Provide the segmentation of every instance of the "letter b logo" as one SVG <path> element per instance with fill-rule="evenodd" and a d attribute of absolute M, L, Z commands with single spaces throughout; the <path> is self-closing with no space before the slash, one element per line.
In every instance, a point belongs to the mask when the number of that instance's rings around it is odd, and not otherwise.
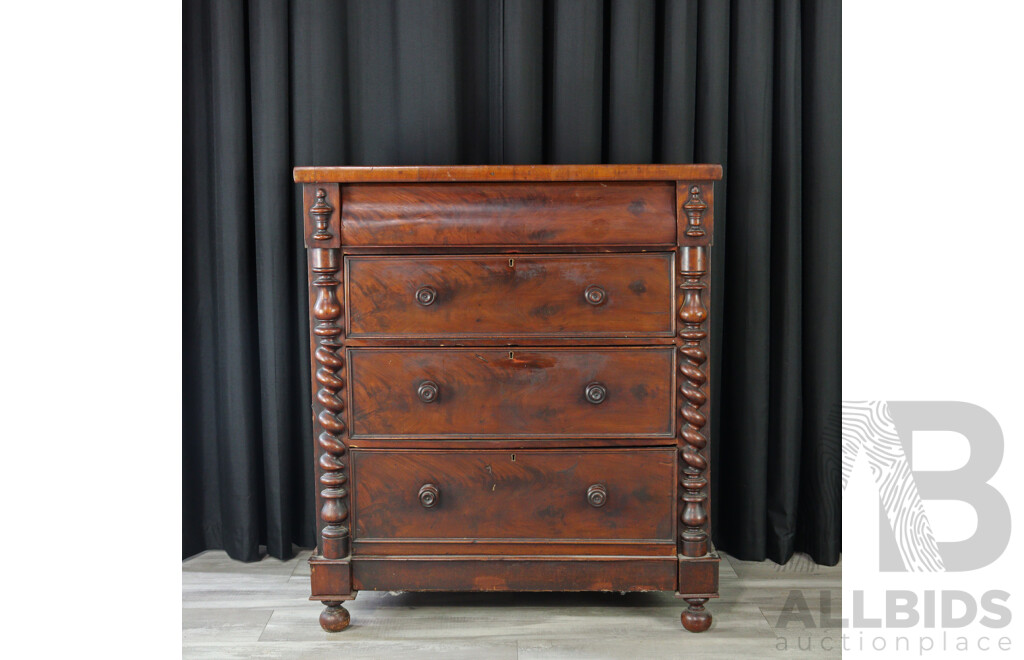
<path fill-rule="evenodd" d="M 858 453 L 865 453 L 879 491 L 881 513 L 880 540 L 880 570 L 885 571 L 967 571 L 984 567 L 997 559 L 1008 545 L 1011 523 L 1009 508 L 1001 494 L 987 483 L 1001 464 L 1004 448 L 1002 431 L 994 417 L 980 406 L 962 402 L 903 401 L 899 402 L 845 402 L 843 406 L 843 483 L 845 487 Z M 969 443 L 970 453 L 967 463 L 956 471 L 911 471 L 912 434 L 916 431 L 951 431 L 961 434 Z M 976 531 L 970 538 L 955 542 L 940 542 L 935 539 L 923 505 L 924 500 L 953 500 L 965 502 L 976 510 L 978 522 Z"/>

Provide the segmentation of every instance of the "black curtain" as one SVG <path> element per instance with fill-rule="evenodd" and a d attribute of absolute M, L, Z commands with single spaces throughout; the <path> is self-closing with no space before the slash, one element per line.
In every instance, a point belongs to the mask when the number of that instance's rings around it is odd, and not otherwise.
<path fill-rule="evenodd" d="M 262 544 L 273 557 L 290 557 L 293 545 L 314 546 L 313 443 L 310 425 L 305 258 L 302 246 L 299 192 L 291 180 L 292 165 L 539 163 L 722 163 L 726 179 L 718 185 L 712 280 L 714 539 L 718 547 L 741 558 L 786 561 L 794 551 L 806 551 L 819 563 L 836 564 L 841 549 L 838 412 L 840 394 L 841 40 L 839 0 L 582 0 L 213 1 L 189 0 L 184 5 L 183 106 L 184 270 L 183 555 L 220 547 L 239 560 L 257 559 Z"/>

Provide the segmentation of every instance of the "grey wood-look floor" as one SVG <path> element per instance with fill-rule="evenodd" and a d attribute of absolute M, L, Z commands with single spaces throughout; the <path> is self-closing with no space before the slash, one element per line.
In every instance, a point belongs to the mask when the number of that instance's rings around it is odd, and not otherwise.
<path fill-rule="evenodd" d="M 799 591 L 815 623 L 820 623 L 820 600 L 831 599 L 833 619 L 841 617 L 841 567 L 820 567 L 801 554 L 782 566 L 769 562 L 746 562 L 722 555 L 720 598 L 707 603 L 715 618 L 710 631 L 693 635 L 682 628 L 679 617 L 685 603 L 670 593 L 609 594 L 605 593 L 501 594 L 460 593 L 444 594 L 363 592 L 345 606 L 351 613 L 351 627 L 339 634 L 324 633 L 317 623 L 322 604 L 309 601 L 309 550 L 286 562 L 270 558 L 247 564 L 231 560 L 222 551 L 207 551 L 183 562 L 183 658 L 378 658 L 389 660 L 433 658 L 480 660 L 494 658 L 546 659 L 750 657 L 840 658 L 841 630 L 808 627 L 793 620 L 780 627 L 778 618 L 793 590 Z"/>

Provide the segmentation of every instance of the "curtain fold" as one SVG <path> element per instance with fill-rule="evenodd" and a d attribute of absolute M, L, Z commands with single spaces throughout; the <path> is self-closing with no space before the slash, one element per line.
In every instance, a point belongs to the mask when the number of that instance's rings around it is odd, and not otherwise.
<path fill-rule="evenodd" d="M 545 44 L 545 65 L 548 83 L 544 91 L 550 98 L 550 110 L 545 113 L 546 126 L 546 162 L 564 164 L 599 163 L 606 148 L 604 137 L 605 98 L 604 61 L 605 10 L 602 2 L 576 2 L 572 0 L 554 0 L 546 5 L 551 17 L 545 21 L 544 32 L 549 41 Z"/>
<path fill-rule="evenodd" d="M 654 157 L 654 106 L 656 98 L 654 68 L 656 44 L 655 33 L 655 0 L 642 0 L 635 2 L 611 2 L 609 15 L 610 23 L 608 28 L 609 40 L 606 50 L 609 86 L 606 98 L 608 107 L 607 161 L 613 163 L 639 163 L 652 162 Z"/>
<path fill-rule="evenodd" d="M 769 431 L 772 358 L 770 331 L 773 311 L 770 295 L 774 261 L 771 249 L 772 217 L 772 137 L 773 5 L 759 0 L 737 0 L 730 25 L 732 31 L 729 124 L 728 128 L 729 182 L 734 193 L 730 198 L 724 246 L 716 242 L 715 254 L 725 253 L 726 263 L 720 312 L 723 327 L 721 364 L 718 372 L 723 388 L 718 403 L 721 410 L 719 436 L 732 438 L 727 447 L 719 446 L 717 470 L 724 480 L 736 480 L 743 488 L 730 488 L 728 481 L 719 484 L 718 512 L 727 512 L 719 520 L 719 538 L 724 545 L 764 546 L 767 521 L 764 505 L 767 499 L 769 481 L 783 477 L 768 470 L 772 436 Z M 733 374 L 742 374 L 742 378 L 729 378 Z"/>
<path fill-rule="evenodd" d="M 841 549 L 838 413 L 840 391 L 841 35 L 839 0 L 476 0 L 381 0 L 374 2 L 251 0 L 240 4 L 187 0 L 184 10 L 183 163 L 183 555 L 217 547 L 242 560 L 257 559 L 263 545 L 273 557 L 290 557 L 293 544 L 310 548 L 315 542 L 313 447 L 309 402 L 308 306 L 299 194 L 289 175 L 292 165 L 658 162 L 721 162 L 726 178 L 716 188 L 716 236 L 712 268 L 712 508 L 716 546 L 741 558 L 783 561 L 803 550 L 820 563 L 835 564 Z"/>
<path fill-rule="evenodd" d="M 801 204 L 801 130 L 800 27 L 799 2 L 789 0 L 776 6 L 774 25 L 776 36 L 773 48 L 776 72 L 773 82 L 773 116 L 771 167 L 771 233 L 772 275 L 769 294 L 776 303 L 772 314 L 769 338 L 773 353 L 770 375 L 768 473 L 780 478 L 768 481 L 767 524 L 768 556 L 787 556 L 794 548 L 799 488 L 800 443 L 785 440 L 801 436 L 802 413 L 801 376 L 803 367 L 801 351 L 802 334 L 801 317 L 802 313 Z"/>

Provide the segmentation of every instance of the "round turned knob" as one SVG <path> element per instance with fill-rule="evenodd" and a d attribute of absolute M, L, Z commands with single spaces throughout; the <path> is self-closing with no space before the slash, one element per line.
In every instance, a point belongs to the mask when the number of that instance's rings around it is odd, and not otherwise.
<path fill-rule="evenodd" d="M 584 297 L 587 302 L 592 305 L 597 306 L 602 304 L 606 301 L 607 295 L 604 289 L 595 285 L 587 288 L 584 293 Z"/>
<path fill-rule="evenodd" d="M 434 303 L 437 294 L 434 288 L 427 286 L 425 286 L 418 289 L 415 294 L 416 302 L 423 306 L 428 306 Z"/>
<path fill-rule="evenodd" d="M 439 396 L 439 387 L 435 382 L 427 380 L 421 383 L 417 389 L 417 394 L 420 400 L 425 403 L 431 403 L 437 400 Z"/>
<path fill-rule="evenodd" d="M 587 491 L 587 499 L 589 504 L 595 508 L 599 508 L 605 505 L 607 498 L 607 490 L 604 484 L 592 484 Z"/>
<path fill-rule="evenodd" d="M 425 484 L 420 489 L 418 495 L 421 505 L 425 508 L 432 508 L 436 506 L 439 500 L 439 490 L 434 484 Z"/>
<path fill-rule="evenodd" d="M 607 393 L 605 386 L 600 383 L 595 382 L 587 385 L 585 389 L 585 397 L 587 401 L 593 404 L 600 404 L 606 399 Z"/>

